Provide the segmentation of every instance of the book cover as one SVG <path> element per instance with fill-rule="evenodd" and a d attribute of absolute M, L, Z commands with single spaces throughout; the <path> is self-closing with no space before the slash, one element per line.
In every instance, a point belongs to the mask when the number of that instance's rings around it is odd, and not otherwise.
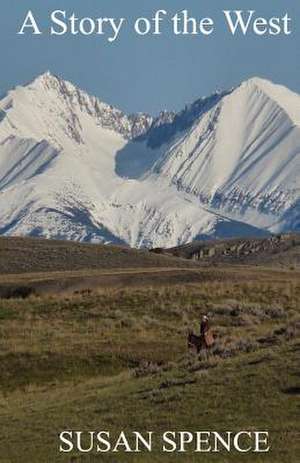
<path fill-rule="evenodd" d="M 300 209 L 300 6 L 298 0 L 142 0 L 25 0 L 2 0 L 0 22 L 1 75 L 0 84 L 0 463 L 78 463 L 82 462 L 135 463 L 296 463 L 300 457 L 299 447 Z"/>

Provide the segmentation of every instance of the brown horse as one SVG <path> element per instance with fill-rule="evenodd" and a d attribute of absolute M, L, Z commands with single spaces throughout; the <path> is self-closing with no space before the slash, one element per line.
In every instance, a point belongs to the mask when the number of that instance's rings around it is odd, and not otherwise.
<path fill-rule="evenodd" d="M 192 330 L 189 330 L 188 335 L 188 348 L 196 350 L 197 353 L 201 353 L 199 352 L 204 349 L 207 350 L 211 348 L 214 342 L 214 339 L 210 331 L 209 336 L 199 336 L 194 334 Z"/>
<path fill-rule="evenodd" d="M 192 330 L 189 330 L 188 335 L 188 348 L 196 350 L 197 353 L 201 353 L 200 352 L 204 347 L 205 349 L 205 342 L 204 342 L 202 337 L 194 334 Z"/>

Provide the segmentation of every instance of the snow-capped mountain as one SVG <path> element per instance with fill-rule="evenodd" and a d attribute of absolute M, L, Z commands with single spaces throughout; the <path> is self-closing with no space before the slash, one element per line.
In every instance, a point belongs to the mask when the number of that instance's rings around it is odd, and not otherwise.
<path fill-rule="evenodd" d="M 80 90 L 70 83 L 47 73 L 27 85 L 18 87 L 8 93 L 0 102 L 0 235 L 30 235 L 79 240 L 126 243 L 132 246 L 175 246 L 198 238 L 240 236 L 299 230 L 300 166 L 300 96 L 285 88 L 257 78 L 245 82 L 235 89 L 200 99 L 179 113 L 162 112 L 156 119 L 146 114 L 127 115 Z"/>

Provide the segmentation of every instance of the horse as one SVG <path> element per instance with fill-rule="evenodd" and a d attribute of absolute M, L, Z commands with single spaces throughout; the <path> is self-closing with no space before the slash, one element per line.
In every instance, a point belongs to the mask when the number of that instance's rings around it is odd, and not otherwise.
<path fill-rule="evenodd" d="M 203 337 L 201 336 L 195 335 L 192 330 L 189 330 L 188 333 L 188 349 L 194 349 L 199 354 L 201 350 L 205 347 L 205 343 L 203 341 Z"/>
<path fill-rule="evenodd" d="M 214 342 L 214 338 L 212 337 L 211 332 L 208 338 L 205 336 L 199 336 L 194 334 L 192 330 L 188 330 L 188 340 L 187 338 L 188 345 L 188 349 L 195 349 L 197 353 L 198 354 L 199 354 L 201 350 L 205 349 L 206 351 L 211 348 Z"/>

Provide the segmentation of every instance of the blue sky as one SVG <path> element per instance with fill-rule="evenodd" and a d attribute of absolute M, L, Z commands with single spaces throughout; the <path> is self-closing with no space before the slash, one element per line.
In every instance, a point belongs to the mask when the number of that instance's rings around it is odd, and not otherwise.
<path fill-rule="evenodd" d="M 30 0 L 26 1 L 12 0 L 1 0 L 0 41 L 1 61 L 0 90 L 4 92 L 17 84 L 27 82 L 47 69 L 71 81 L 104 101 L 119 107 L 127 112 L 142 111 L 156 113 L 162 109 L 178 110 L 197 98 L 211 93 L 218 88 L 229 88 L 252 76 L 264 77 L 283 84 L 300 93 L 300 0 L 190 0 Z M 217 26 L 214 34 L 208 37 L 201 36 L 177 37 L 171 34 L 166 23 L 161 36 L 138 37 L 132 30 L 132 24 L 135 18 L 142 16 L 151 17 L 157 9 L 164 9 L 173 14 L 186 8 L 195 17 L 212 16 Z M 128 22 L 116 43 L 110 44 L 101 36 L 88 37 L 76 36 L 50 37 L 47 31 L 49 27 L 49 13 L 57 9 L 66 10 L 68 14 L 74 12 L 80 17 L 126 17 Z M 281 16 L 288 12 L 293 19 L 291 36 L 267 37 L 257 37 L 253 35 L 232 37 L 225 28 L 222 9 L 255 9 L 259 16 Z M 41 36 L 17 36 L 17 31 L 30 8 L 45 33 Z"/>

